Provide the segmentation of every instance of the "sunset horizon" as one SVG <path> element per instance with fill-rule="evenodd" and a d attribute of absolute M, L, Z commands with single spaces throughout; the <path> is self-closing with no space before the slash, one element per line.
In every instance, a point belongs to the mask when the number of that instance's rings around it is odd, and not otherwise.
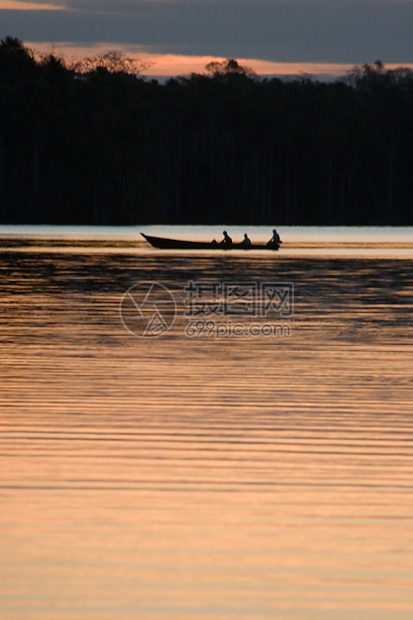
<path fill-rule="evenodd" d="M 203 55 L 199 56 L 152 53 L 139 49 L 135 46 L 125 45 L 109 45 L 102 43 L 89 46 L 81 45 L 75 45 L 69 42 L 43 42 L 23 41 L 24 46 L 38 54 L 52 54 L 63 57 L 67 61 L 105 54 L 114 51 L 131 58 L 141 60 L 150 65 L 141 72 L 141 76 L 160 77 L 178 77 L 193 74 L 199 74 L 206 73 L 206 65 L 214 61 L 221 62 L 228 58 L 223 56 Z M 303 75 L 340 77 L 346 74 L 355 65 L 349 64 L 336 64 L 324 62 L 275 62 L 254 58 L 245 58 L 235 57 L 239 64 L 251 68 L 257 76 L 278 76 Z M 385 65 L 389 68 L 393 66 Z"/>
<path fill-rule="evenodd" d="M 138 58 L 151 65 L 141 74 L 152 76 L 179 76 L 203 72 L 209 62 L 233 58 L 259 75 L 309 75 L 315 77 L 340 77 L 355 66 L 380 60 L 389 69 L 400 67 L 413 67 L 413 47 L 408 26 L 413 18 L 413 1 L 393 2 L 389 0 L 375 0 L 359 3 L 343 0 L 327 5 L 321 0 L 296 0 L 292 5 L 276 0 L 239 0 L 236 11 L 232 0 L 223 0 L 219 3 L 208 0 L 126 0 L 121 3 L 112 1 L 80 0 L 0 0 L 0 39 L 10 36 L 19 39 L 26 46 L 42 54 L 59 53 L 69 60 L 106 53 L 114 50 L 132 58 Z"/>
<path fill-rule="evenodd" d="M 80 60 L 89 57 L 102 55 L 112 52 L 119 53 L 126 57 L 147 63 L 148 67 L 140 72 L 141 77 L 183 77 L 193 74 L 207 74 L 206 65 L 215 61 L 220 63 L 229 57 L 206 55 L 199 56 L 152 53 L 139 49 L 139 46 L 127 45 L 110 45 L 103 43 L 91 45 L 81 45 L 68 42 L 44 42 L 22 41 L 23 45 L 37 55 L 47 55 L 51 54 L 62 58 L 67 62 Z M 277 62 L 254 58 L 243 58 L 237 57 L 236 59 L 241 66 L 248 67 L 259 77 L 272 76 L 276 77 L 301 76 L 308 76 L 318 79 L 326 78 L 337 79 L 343 77 L 356 66 L 372 63 L 369 61 L 362 61 L 358 63 L 299 62 Z M 401 67 L 413 69 L 413 63 L 383 63 L 386 69 L 391 70 Z M 13 37 L 13 33 L 6 36 Z"/>

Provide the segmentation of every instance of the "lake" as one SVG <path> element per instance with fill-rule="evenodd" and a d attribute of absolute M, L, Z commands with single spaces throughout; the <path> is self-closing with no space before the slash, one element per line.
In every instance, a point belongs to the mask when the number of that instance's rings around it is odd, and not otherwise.
<path fill-rule="evenodd" d="M 64 228 L 58 227 L 0 227 L 1 312 L 0 523 L 0 620 L 176 620 L 205 618 L 259 620 L 411 620 L 413 608 L 413 229 L 279 228 L 283 244 L 279 252 L 163 251 L 150 248 L 138 233 L 201 239 L 220 238 L 223 227 Z M 226 227 L 232 237 L 266 241 L 271 229 Z"/>

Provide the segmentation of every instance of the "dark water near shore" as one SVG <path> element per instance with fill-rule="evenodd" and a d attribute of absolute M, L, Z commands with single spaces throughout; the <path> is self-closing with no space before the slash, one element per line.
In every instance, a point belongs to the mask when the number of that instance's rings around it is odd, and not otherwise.
<path fill-rule="evenodd" d="M 280 231 L 285 244 L 279 253 L 165 252 L 150 249 L 123 231 L 28 234 L 9 229 L 0 239 L 1 314 L 0 473 L 0 620 L 179 619 L 183 618 L 329 620 L 408 620 L 413 614 L 413 250 L 409 231 L 365 231 L 357 237 L 350 231 Z M 222 283 L 293 285 L 293 302 L 285 316 L 276 314 L 188 316 L 186 287 L 189 281 L 211 285 Z M 163 284 L 173 296 L 177 306 L 158 305 L 169 329 L 157 337 L 134 336 L 121 321 L 120 307 L 127 289 L 149 281 Z M 257 335 L 199 330 L 187 337 L 189 323 L 194 320 L 228 326 L 229 321 L 248 326 L 281 325 L 289 330 Z M 122 312 L 127 325 L 138 332 L 142 323 L 132 317 L 137 297 Z M 212 230 L 192 232 L 209 237 Z M 209 288 L 208 304 L 216 302 Z"/>

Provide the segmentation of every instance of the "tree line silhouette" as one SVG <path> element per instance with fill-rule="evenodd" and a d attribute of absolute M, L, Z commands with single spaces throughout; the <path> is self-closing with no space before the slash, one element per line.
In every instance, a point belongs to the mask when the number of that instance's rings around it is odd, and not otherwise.
<path fill-rule="evenodd" d="M 139 76 L 146 65 L 113 52 L 72 64 L 54 53 L 39 58 L 16 38 L 8 37 L 0 42 L 0 214 L 2 223 L 111 224 L 158 223 L 328 225 L 413 225 L 413 72 L 405 67 L 389 71 L 379 62 L 355 67 L 348 75 L 326 84 L 306 76 L 290 79 L 261 79 L 233 59 L 208 64 L 206 74 L 194 74 L 162 83 Z"/>

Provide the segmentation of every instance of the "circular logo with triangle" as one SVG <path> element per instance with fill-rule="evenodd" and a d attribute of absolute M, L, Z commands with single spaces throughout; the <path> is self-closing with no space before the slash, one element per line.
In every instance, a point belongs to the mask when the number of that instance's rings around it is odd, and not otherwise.
<path fill-rule="evenodd" d="M 128 331 L 137 336 L 143 338 L 155 338 L 160 336 L 167 332 L 173 325 L 176 315 L 176 305 L 174 297 L 164 285 L 156 282 L 141 282 L 129 288 L 123 297 L 120 306 L 120 314 L 123 325 Z"/>

